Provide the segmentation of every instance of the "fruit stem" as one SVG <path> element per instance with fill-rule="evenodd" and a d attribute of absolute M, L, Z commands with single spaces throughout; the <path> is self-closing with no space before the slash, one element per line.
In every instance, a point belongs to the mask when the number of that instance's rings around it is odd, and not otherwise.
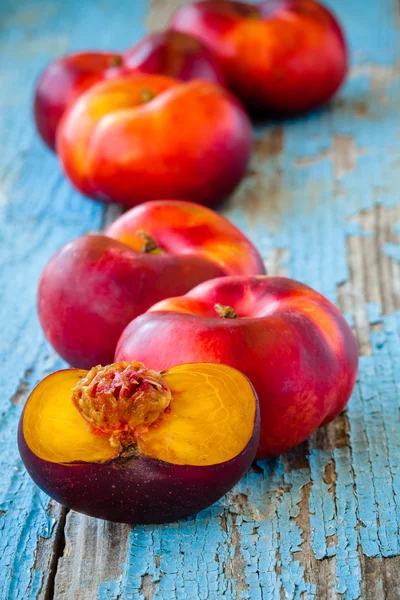
<path fill-rule="evenodd" d="M 141 98 L 143 102 L 148 102 L 154 98 L 155 97 L 155 93 L 152 91 L 148 89 L 142 89 L 141 94 Z"/>
<path fill-rule="evenodd" d="M 218 303 L 214 305 L 214 310 L 218 313 L 221 318 L 231 319 L 235 319 L 239 317 L 238 316 L 235 310 L 231 307 L 227 305 L 223 305 Z"/>
<path fill-rule="evenodd" d="M 115 67 L 120 67 L 122 64 L 122 58 L 123 57 L 115 55 L 117 56 L 114 56 L 109 59 L 109 63 L 108 63 L 110 68 Z"/>
<path fill-rule="evenodd" d="M 158 245 L 156 241 L 152 236 L 141 230 L 137 232 L 139 236 L 143 239 L 143 245 L 140 251 L 144 253 L 159 254 L 163 254 L 164 252 Z"/>

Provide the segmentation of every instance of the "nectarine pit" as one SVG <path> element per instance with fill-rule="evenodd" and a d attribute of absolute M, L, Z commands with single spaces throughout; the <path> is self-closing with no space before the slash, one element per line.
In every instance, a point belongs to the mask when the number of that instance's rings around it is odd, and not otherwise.
<path fill-rule="evenodd" d="M 76 407 L 82 416 L 90 425 L 94 432 L 110 435 L 109 441 L 111 446 L 117 448 L 120 454 L 130 452 L 131 446 L 135 444 L 136 437 L 157 421 L 170 404 L 172 396 L 170 391 L 160 373 L 144 367 L 142 363 L 135 361 L 129 362 L 123 361 L 104 367 L 100 365 L 92 368 L 73 388 L 72 399 Z"/>

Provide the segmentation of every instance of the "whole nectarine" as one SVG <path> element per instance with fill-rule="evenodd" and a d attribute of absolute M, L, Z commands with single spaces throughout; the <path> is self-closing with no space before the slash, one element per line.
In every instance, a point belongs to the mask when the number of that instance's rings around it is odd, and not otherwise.
<path fill-rule="evenodd" d="M 155 201 L 146 203 L 127 212 L 113 223 L 104 235 L 86 235 L 69 243 L 56 253 L 46 266 L 40 280 L 38 294 L 38 313 L 45 335 L 57 352 L 70 364 L 77 367 L 89 368 L 96 364 L 112 362 L 117 341 L 125 326 L 135 317 L 144 312 L 154 303 L 169 296 L 185 293 L 202 281 L 227 274 L 259 274 L 265 272 L 262 260 L 257 250 L 245 236 L 225 218 L 207 208 L 184 201 Z"/>
<path fill-rule="evenodd" d="M 64 116 L 58 128 L 57 149 L 65 172 L 75 186 L 86 195 L 105 201 L 116 201 L 131 207 L 144 201 L 163 198 L 186 199 L 206 205 L 215 205 L 235 189 L 245 172 L 252 146 L 252 134 L 250 122 L 243 108 L 235 98 L 220 86 L 199 80 L 183 83 L 167 77 L 140 74 L 113 79 L 99 83 L 80 96 Z"/>
<path fill-rule="evenodd" d="M 43 140 L 51 150 L 55 150 L 58 125 L 67 108 L 85 91 L 100 81 L 129 73 L 140 72 L 168 75 L 182 80 L 201 79 L 222 84 L 223 78 L 219 64 L 213 53 L 198 40 L 184 33 L 168 31 L 150 33 L 135 45 L 122 53 L 116 52 L 87 51 L 67 55 L 57 59 L 48 65 L 41 75 L 36 86 L 34 100 L 34 113 L 37 129 Z"/>
<path fill-rule="evenodd" d="M 261 414 L 261 433 L 258 457 L 263 458 L 282 453 L 306 439 L 316 428 L 336 417 L 343 409 L 348 401 L 356 380 L 358 360 L 357 344 L 351 329 L 338 309 L 319 293 L 300 283 L 286 278 L 261 276 L 257 277 L 222 277 L 200 284 L 185 296 L 167 299 L 155 305 L 146 313 L 136 318 L 124 331 L 117 346 L 115 360 L 129 360 L 134 356 L 156 369 L 166 369 L 182 363 L 207 361 L 226 364 L 241 370 L 252 382 L 259 397 Z"/>
<path fill-rule="evenodd" d="M 202 0 L 192 3 L 187 3 L 180 8 L 172 19 L 170 27 L 174 30 L 191 34 L 208 45 L 219 59 L 227 84 L 249 108 L 282 115 L 298 113 L 316 108 L 330 99 L 342 84 L 347 70 L 347 47 L 341 27 L 331 12 L 316 0 L 265 0 L 257 4 L 224 0 Z"/>

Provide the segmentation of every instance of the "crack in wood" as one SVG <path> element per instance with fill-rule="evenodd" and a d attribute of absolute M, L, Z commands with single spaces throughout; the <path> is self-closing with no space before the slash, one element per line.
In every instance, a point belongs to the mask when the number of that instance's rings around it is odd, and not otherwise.
<path fill-rule="evenodd" d="M 248 219 L 250 226 L 260 225 L 261 218 L 271 235 L 278 231 L 284 208 L 290 201 L 290 189 L 283 189 L 282 166 L 284 139 L 284 132 L 282 127 L 272 127 L 263 131 L 262 135 L 255 139 L 253 152 L 248 169 L 244 178 L 232 197 L 230 203 L 232 207 L 241 209 Z"/>
<path fill-rule="evenodd" d="M 235 589 L 236 599 L 239 600 L 244 592 L 246 592 L 249 588 L 246 578 L 244 574 L 244 569 L 246 562 L 241 552 L 240 548 L 241 538 L 236 521 L 238 515 L 231 513 L 231 517 L 230 532 L 231 532 L 229 544 L 231 554 L 228 558 L 225 564 L 224 571 L 226 578 L 234 580 L 235 584 Z M 232 547 L 234 548 L 232 557 Z"/>
<path fill-rule="evenodd" d="M 59 557 L 55 579 L 55 593 L 54 597 L 58 600 L 75 600 L 78 596 L 80 600 L 92 600 L 93 589 L 97 589 L 103 582 L 114 580 L 122 576 L 124 562 L 127 555 L 129 533 L 131 532 L 131 526 L 99 520 L 75 512 L 69 511 L 64 527 L 65 537 L 64 553 Z"/>
<path fill-rule="evenodd" d="M 383 314 L 391 314 L 396 310 L 400 310 L 400 264 L 383 253 L 384 243 L 397 241 L 397 234 L 393 229 L 393 224 L 400 221 L 400 207 L 385 207 L 376 205 L 371 209 L 352 216 L 347 222 L 356 228 L 347 237 L 347 251 L 350 276 L 348 280 L 338 287 L 338 298 L 339 306 L 343 312 L 353 314 L 355 327 L 361 355 L 369 356 L 372 351 L 370 338 L 371 326 L 371 320 L 368 310 L 369 306 L 374 305 L 381 308 Z"/>
<path fill-rule="evenodd" d="M 27 369 L 25 372 L 23 377 L 20 382 L 16 391 L 10 399 L 11 403 L 16 406 L 20 406 L 24 404 L 25 400 L 30 388 L 30 380 L 32 373 L 32 369 Z"/>
<path fill-rule="evenodd" d="M 146 574 L 142 576 L 142 580 L 139 592 L 143 595 L 144 600 L 152 600 L 156 592 L 157 588 L 157 584 L 153 580 L 151 574 Z"/>
<path fill-rule="evenodd" d="M 120 216 L 125 212 L 126 212 L 127 208 L 119 204 L 113 203 L 109 203 L 111 204 L 106 205 L 103 212 L 101 226 L 101 231 L 105 230 Z"/>
<path fill-rule="evenodd" d="M 57 572 L 58 562 L 63 555 L 65 547 L 65 528 L 66 518 L 69 511 L 67 508 L 58 506 L 59 513 L 56 531 L 54 539 L 52 556 L 49 568 L 49 571 L 46 582 L 46 587 L 44 593 L 43 600 L 52 600 L 56 597 L 54 595 L 55 587 L 55 580 Z M 52 500 L 50 504 L 55 504 Z M 34 568 L 38 568 L 37 563 Z M 38 548 L 38 556 L 40 552 Z"/>
<path fill-rule="evenodd" d="M 247 519 L 251 519 L 256 522 L 264 520 L 268 516 L 268 512 L 262 512 L 255 506 L 249 502 L 248 495 L 243 493 L 229 493 L 228 496 L 228 501 L 229 507 L 233 509 L 236 514 L 244 517 Z"/>

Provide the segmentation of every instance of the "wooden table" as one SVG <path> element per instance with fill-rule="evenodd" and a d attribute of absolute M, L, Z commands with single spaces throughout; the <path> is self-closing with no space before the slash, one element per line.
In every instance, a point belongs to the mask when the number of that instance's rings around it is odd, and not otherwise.
<path fill-rule="evenodd" d="M 40 378 L 63 365 L 43 339 L 34 308 L 37 280 L 47 259 L 65 242 L 85 232 L 101 229 L 114 213 L 76 193 L 63 177 L 56 159 L 43 146 L 35 133 L 30 111 L 34 78 L 49 60 L 70 50 L 90 47 L 119 48 L 129 45 L 149 28 L 161 27 L 179 0 L 69 0 L 2 0 L 0 7 L 0 169 L 1 252 L 0 549 L 0 596 L 1 600 L 52 599 L 62 600 L 205 599 L 391 599 L 400 598 L 400 424 L 399 420 L 400 350 L 398 331 L 400 327 L 400 109 L 400 30 L 400 6 L 396 0 L 330 0 L 346 27 L 351 47 L 352 66 L 346 86 L 329 108 L 302 119 L 256 126 L 256 150 L 246 178 L 223 211 L 259 245 L 271 273 L 287 274 L 311 285 L 335 301 L 356 329 L 361 351 L 359 382 L 347 410 L 333 424 L 318 431 L 307 443 L 279 458 L 258 463 L 226 498 L 194 518 L 163 526 L 130 527 L 98 521 L 61 508 L 33 486 L 20 461 L 16 445 L 17 424 L 27 393 Z"/>

